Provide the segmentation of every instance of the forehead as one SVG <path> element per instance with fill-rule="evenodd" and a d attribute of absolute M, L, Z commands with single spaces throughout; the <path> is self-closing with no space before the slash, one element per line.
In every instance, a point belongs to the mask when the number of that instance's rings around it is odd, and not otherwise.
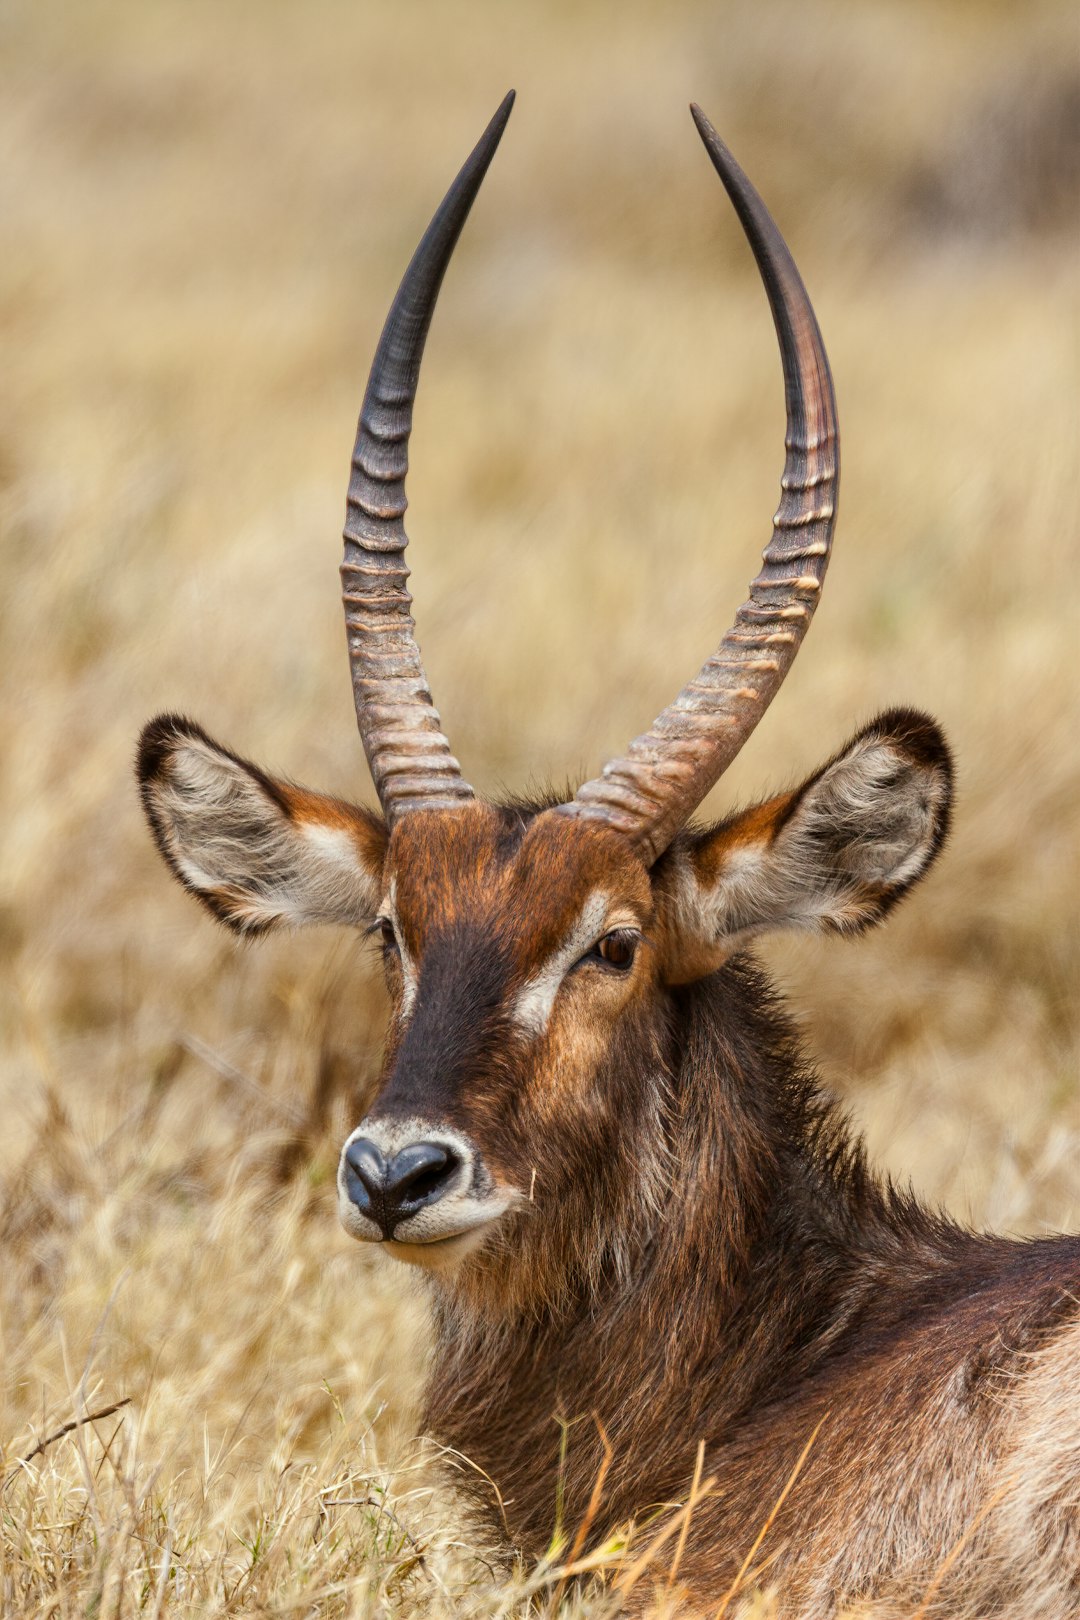
<path fill-rule="evenodd" d="M 397 919 L 410 942 L 419 949 L 427 938 L 465 922 L 486 924 L 512 939 L 534 941 L 541 948 L 558 940 L 572 924 L 591 895 L 601 893 L 614 905 L 623 905 L 644 925 L 651 914 L 651 887 L 645 867 L 623 838 L 602 826 L 566 816 L 553 809 L 533 814 L 473 801 L 451 811 L 409 813 L 394 830 L 387 861 Z"/>

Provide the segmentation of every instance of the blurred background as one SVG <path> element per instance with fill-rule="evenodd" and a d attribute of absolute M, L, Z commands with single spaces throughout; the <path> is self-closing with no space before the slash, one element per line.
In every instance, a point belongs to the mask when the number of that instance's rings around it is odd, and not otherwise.
<path fill-rule="evenodd" d="M 59 1592 L 153 1590 L 160 1549 L 173 1537 L 167 1601 L 223 1604 L 252 1523 L 269 1522 L 267 1456 L 283 1457 L 321 1492 L 342 1434 L 372 1469 L 410 1434 L 425 1326 L 408 1280 L 337 1233 L 332 1166 L 378 1064 L 384 1001 L 376 965 L 355 941 L 326 930 L 241 948 L 179 891 L 154 854 L 132 787 L 133 742 L 161 707 L 190 712 L 227 745 L 310 786 L 371 801 L 349 690 L 337 577 L 348 456 L 367 367 L 399 275 L 448 181 L 511 83 L 519 103 L 447 280 L 427 354 L 413 443 L 409 523 L 419 637 L 439 706 L 470 781 L 489 794 L 582 777 L 642 728 L 716 644 L 767 540 L 782 458 L 782 390 L 771 320 L 749 253 L 685 110 L 697 98 L 764 195 L 804 271 L 834 365 L 845 462 L 837 547 L 820 615 L 784 692 L 706 808 L 717 812 L 798 780 L 882 706 L 906 702 L 935 712 L 957 749 L 958 806 L 951 844 L 930 879 L 881 933 L 860 941 L 779 941 L 764 947 L 831 1085 L 847 1099 L 877 1158 L 965 1220 L 1028 1233 L 1080 1222 L 1077 1032 L 1080 724 L 1076 692 L 1080 56 L 1074 7 L 1045 0 L 769 0 L 769 4 L 523 3 L 54 3 L 9 0 L 0 13 L 0 300 L 5 378 L 0 403 L 0 1029 L 0 1336 L 8 1375 L 0 1433 L 7 1463 L 87 1404 L 131 1397 L 104 1469 L 88 1428 L 19 1474 L 0 1559 L 4 1612 L 35 1614 Z M 278 1563 L 263 1548 L 233 1606 L 276 1601 L 318 1559 L 282 1507 Z M 342 1581 L 370 1568 L 382 1521 L 356 1529 Z M 394 1588 L 401 1613 L 436 1613 L 436 1596 L 408 1580 Z"/>

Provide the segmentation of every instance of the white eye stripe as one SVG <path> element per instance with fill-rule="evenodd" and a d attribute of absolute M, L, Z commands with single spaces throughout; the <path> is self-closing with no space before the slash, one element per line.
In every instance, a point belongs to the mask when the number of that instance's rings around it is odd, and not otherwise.
<path fill-rule="evenodd" d="M 418 977 L 415 963 L 403 939 L 396 911 L 396 881 L 392 878 L 390 883 L 387 908 L 381 915 L 380 920 L 388 921 L 392 926 L 399 954 L 402 974 L 402 995 L 401 1016 L 405 1017 L 410 1013 L 416 1000 Z"/>
<path fill-rule="evenodd" d="M 576 920 L 541 969 L 532 975 L 517 993 L 510 1011 L 511 1018 L 519 1027 L 531 1034 L 541 1034 L 546 1029 L 558 990 L 567 973 L 596 942 L 605 930 L 610 899 L 603 891 L 593 891 L 587 898 Z"/>

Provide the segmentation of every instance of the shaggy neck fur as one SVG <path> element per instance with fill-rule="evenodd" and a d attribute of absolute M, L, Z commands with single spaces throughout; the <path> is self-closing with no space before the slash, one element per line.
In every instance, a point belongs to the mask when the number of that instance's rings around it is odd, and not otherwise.
<path fill-rule="evenodd" d="M 652 1503 L 685 1496 L 699 1439 L 723 1446 L 745 1415 L 779 1397 L 872 1320 L 882 1330 L 902 1307 L 898 1280 L 925 1276 L 965 1242 L 963 1234 L 873 1180 L 844 1120 L 821 1096 L 769 985 L 745 957 L 698 984 L 669 993 L 664 1026 L 650 1030 L 655 1070 L 644 1085 L 637 1064 L 637 1114 L 621 1135 L 633 1144 L 660 1138 L 664 1148 L 642 1164 L 633 1153 L 613 1154 L 606 1175 L 574 1178 L 575 1207 L 513 1233 L 506 1251 L 436 1294 L 437 1341 L 428 1393 L 426 1427 L 496 1480 L 511 1539 L 534 1557 L 546 1550 L 555 1526 L 558 1500 L 571 1537 L 585 1510 L 602 1460 L 601 1424 L 615 1452 L 598 1531 L 639 1515 Z M 506 1290 L 512 1244 L 521 1273 L 541 1279 L 540 1293 L 516 1302 Z M 567 1264 L 566 1233 L 579 1235 Z M 478 1473 L 476 1496 L 492 1498 Z"/>

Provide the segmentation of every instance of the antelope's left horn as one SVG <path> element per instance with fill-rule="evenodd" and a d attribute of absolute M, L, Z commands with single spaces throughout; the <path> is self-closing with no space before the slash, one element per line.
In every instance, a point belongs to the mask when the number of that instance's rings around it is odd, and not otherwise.
<path fill-rule="evenodd" d="M 631 742 L 625 755 L 607 763 L 600 778 L 585 783 L 563 812 L 602 821 L 629 836 L 650 863 L 657 858 L 738 753 L 785 679 L 815 610 L 829 559 L 836 514 L 839 474 L 838 428 L 831 374 L 816 318 L 792 256 L 758 194 L 697 106 L 690 109 L 702 140 L 738 214 L 762 275 L 778 336 L 784 375 L 787 413 L 786 456 L 781 498 L 761 570 L 750 586 L 750 594 L 716 652 L 645 733 Z"/>
<path fill-rule="evenodd" d="M 418 807 L 448 809 L 474 796 L 440 726 L 416 642 L 403 553 L 408 542 L 403 520 L 407 504 L 404 486 L 414 403 L 424 346 L 444 273 L 510 115 L 515 95 L 508 93 L 435 214 L 405 274 L 388 315 L 374 359 L 358 423 L 347 502 L 342 586 L 355 706 L 359 729 L 382 808 L 391 826 L 401 814 Z"/>

